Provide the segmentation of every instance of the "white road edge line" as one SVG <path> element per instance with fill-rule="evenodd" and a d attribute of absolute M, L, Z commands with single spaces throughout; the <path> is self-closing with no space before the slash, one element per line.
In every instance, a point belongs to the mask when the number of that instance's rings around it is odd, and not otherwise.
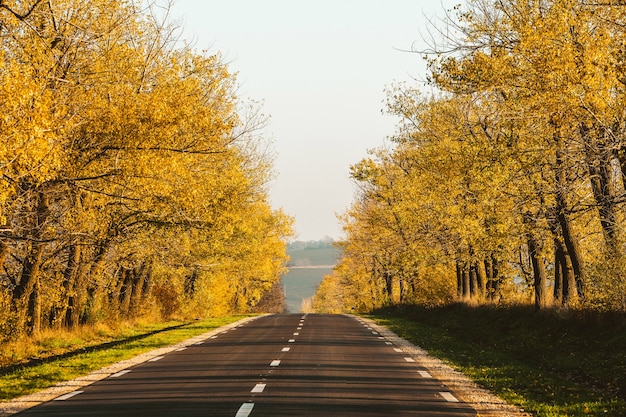
<path fill-rule="evenodd" d="M 235 417 L 248 417 L 251 413 L 254 406 L 254 403 L 244 403 L 239 409 L 236 414 Z"/>
<path fill-rule="evenodd" d="M 164 358 L 164 356 L 158 356 L 153 358 L 149 360 L 147 361 L 149 362 L 155 362 L 160 360 Z"/>
<path fill-rule="evenodd" d="M 460 401 L 449 392 L 439 392 L 439 393 L 445 400 L 449 402 L 453 402 L 457 403 Z"/>
<path fill-rule="evenodd" d="M 403 350 L 399 348 L 394 348 L 394 351 L 398 353 L 404 352 L 403 351 Z"/>
<path fill-rule="evenodd" d="M 83 393 L 85 391 L 74 391 L 69 393 L 58 397 L 53 400 L 56 401 L 64 401 L 69 399 L 75 396 Z"/>
<path fill-rule="evenodd" d="M 418 373 L 419 373 L 421 377 L 426 378 L 432 378 L 432 376 L 429 372 L 425 371 L 418 371 Z"/>
<path fill-rule="evenodd" d="M 117 378 L 122 376 L 132 371 L 128 370 L 124 370 L 122 371 L 121 371 L 111 375 L 110 378 Z"/>
<path fill-rule="evenodd" d="M 413 358 L 409 357 L 404 357 L 404 360 L 411 363 L 415 362 L 415 360 Z"/>

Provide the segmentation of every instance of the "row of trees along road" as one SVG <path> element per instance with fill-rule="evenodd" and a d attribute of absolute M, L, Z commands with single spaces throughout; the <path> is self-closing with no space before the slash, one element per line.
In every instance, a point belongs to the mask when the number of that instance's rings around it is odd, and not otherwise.
<path fill-rule="evenodd" d="M 372 151 L 371 156 L 350 168 L 361 192 L 343 218 L 346 237 L 342 243 L 344 256 L 337 270 L 321 284 L 316 301 L 319 310 L 340 310 L 353 307 L 366 310 L 390 303 L 444 303 L 454 299 L 512 301 L 531 298 L 539 309 L 549 304 L 626 311 L 625 204 L 626 146 L 626 4 L 622 1 L 554 0 L 471 0 L 467 6 L 454 8 L 431 33 L 436 40 L 428 56 L 430 84 L 437 93 L 428 95 L 409 85 L 399 85 L 389 90 L 387 110 L 402 120 L 388 147 Z"/>
<path fill-rule="evenodd" d="M 169 21 L 168 10 L 151 2 L 120 0 L 35 0 L 27 1 L 0 1 L 0 228 L 0 334 L 8 338 L 49 328 L 75 327 L 83 323 L 136 317 L 145 314 L 203 316 L 255 310 L 267 294 L 275 294 L 286 259 L 285 238 L 291 235 L 291 218 L 271 209 L 267 201 L 266 184 L 271 174 L 271 161 L 258 134 L 265 120 L 255 106 L 246 107 L 235 95 L 236 81 L 219 56 L 195 52 L 178 38 L 179 30 Z"/>

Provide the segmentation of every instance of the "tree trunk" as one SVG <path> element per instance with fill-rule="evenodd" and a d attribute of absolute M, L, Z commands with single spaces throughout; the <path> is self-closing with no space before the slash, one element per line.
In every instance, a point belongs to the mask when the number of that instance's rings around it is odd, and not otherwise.
<path fill-rule="evenodd" d="M 30 248 L 22 262 L 22 272 L 20 276 L 20 281 L 14 289 L 12 294 L 13 304 L 17 310 L 19 326 L 26 329 L 30 333 L 37 333 L 40 329 L 40 317 L 41 313 L 40 308 L 39 287 L 40 272 L 45 244 L 42 240 L 43 228 L 45 222 L 48 214 L 48 204 L 46 194 L 40 190 L 36 194 L 38 200 L 35 219 L 35 223 L 32 228 Z"/>
<path fill-rule="evenodd" d="M 559 279 L 561 285 L 560 292 L 560 298 L 563 305 L 568 305 L 572 300 L 572 296 L 575 292 L 576 284 L 575 276 L 570 256 L 564 244 L 561 239 L 557 237 L 555 241 L 556 248 L 555 253 L 557 263 L 558 262 L 561 275 Z"/>
<path fill-rule="evenodd" d="M 463 263 L 462 272 L 463 289 L 463 293 L 462 295 L 464 300 L 467 300 L 471 298 L 471 282 L 469 270 L 466 263 Z"/>
<path fill-rule="evenodd" d="M 559 212 L 558 219 L 561 226 L 563 242 L 567 250 L 567 256 L 571 265 L 572 277 L 579 299 L 584 299 L 583 273 L 582 268 L 581 254 L 578 243 L 575 239 L 572 232 L 571 225 L 566 215 L 563 211 Z"/>
<path fill-rule="evenodd" d="M 544 308 L 546 303 L 545 296 L 545 291 L 547 279 L 547 274 L 544 261 L 541 255 L 540 245 L 531 233 L 528 237 L 528 245 L 533 271 L 533 284 L 535 296 L 535 308 L 538 309 Z"/>
<path fill-rule="evenodd" d="M 406 286 L 404 278 L 400 278 L 399 281 L 399 302 L 401 305 L 406 304 Z"/>
<path fill-rule="evenodd" d="M 463 270 L 461 261 L 457 260 L 456 262 L 456 266 L 457 288 L 457 296 L 460 300 L 463 296 Z"/>
<path fill-rule="evenodd" d="M 198 267 L 195 267 L 190 274 L 186 276 L 184 284 L 184 292 L 186 296 L 190 299 L 192 299 L 195 293 L 197 280 L 199 275 L 199 271 Z"/>
<path fill-rule="evenodd" d="M 124 269 L 124 278 L 121 283 L 118 301 L 119 303 L 119 311 L 126 315 L 129 311 L 130 303 L 132 292 L 132 283 L 135 277 L 134 276 L 135 271 L 132 269 Z"/>
<path fill-rule="evenodd" d="M 474 261 L 474 266 L 476 273 L 478 293 L 479 297 L 483 298 L 485 294 L 486 288 L 486 274 L 484 270 L 478 261 Z"/>
<path fill-rule="evenodd" d="M 384 278 L 385 282 L 386 293 L 390 301 L 394 300 L 393 299 L 393 275 L 390 271 L 386 270 L 383 273 Z"/>
<path fill-rule="evenodd" d="M 4 266 L 4 263 L 9 253 L 9 245 L 5 243 L 7 242 L 1 241 L 0 242 L 0 270 L 2 270 Z"/>
<path fill-rule="evenodd" d="M 553 298 L 554 302 L 557 303 L 562 301 L 563 295 L 564 269 L 563 267 L 564 263 L 564 256 L 562 248 L 558 238 L 554 238 L 554 275 Z"/>
<path fill-rule="evenodd" d="M 593 129 L 581 124 L 581 134 L 586 144 L 586 158 L 589 174 L 589 178 L 594 198 L 598 207 L 599 217 L 607 248 L 610 253 L 615 253 L 618 247 L 616 232 L 617 216 L 616 212 L 615 199 L 616 193 L 614 185 L 611 162 L 614 157 L 612 152 L 606 145 L 604 136 L 606 135 L 605 129 L 601 127 Z"/>
<path fill-rule="evenodd" d="M 63 273 L 63 280 L 61 284 L 62 291 L 59 303 L 55 306 L 50 320 L 53 327 L 58 328 L 64 324 L 67 325 L 68 310 L 71 309 L 72 299 L 72 293 L 80 255 L 78 246 L 75 244 L 70 244 L 68 250 L 67 263 Z"/>
<path fill-rule="evenodd" d="M 584 298 L 584 293 L 583 282 L 584 282 L 581 252 L 577 241 L 573 233 L 572 227 L 568 215 L 568 210 L 566 200 L 566 195 L 568 188 L 568 184 L 565 163 L 565 154 L 562 148 L 562 140 L 557 132 L 559 144 L 556 154 L 556 218 L 561 230 L 561 235 L 572 265 L 578 295 L 581 299 Z"/>
<path fill-rule="evenodd" d="M 145 260 L 139 267 L 135 269 L 134 278 L 132 282 L 131 298 L 130 302 L 129 311 L 131 315 L 136 316 L 140 313 L 141 307 L 143 300 L 143 293 L 146 281 L 148 277 L 149 262 Z"/>
<path fill-rule="evenodd" d="M 477 298 L 479 293 L 478 276 L 476 267 L 474 263 L 472 262 L 469 268 L 470 286 L 470 298 L 472 299 Z"/>

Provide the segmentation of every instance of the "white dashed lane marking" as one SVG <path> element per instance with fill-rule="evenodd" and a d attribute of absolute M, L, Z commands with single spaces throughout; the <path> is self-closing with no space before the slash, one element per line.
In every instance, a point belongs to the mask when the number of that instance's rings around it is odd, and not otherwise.
<path fill-rule="evenodd" d="M 399 353 L 402 352 L 402 349 L 398 348 L 394 348 L 394 351 Z"/>
<path fill-rule="evenodd" d="M 270 363 L 270 367 L 278 367 L 280 365 L 281 361 L 279 360 L 274 360 Z"/>
<path fill-rule="evenodd" d="M 291 349 L 288 347 L 284 347 L 283 349 L 282 347 L 282 352 L 287 352 Z"/>
<path fill-rule="evenodd" d="M 413 358 L 409 357 L 404 357 L 404 360 L 411 363 L 415 362 L 415 360 Z"/>
<path fill-rule="evenodd" d="M 294 343 L 295 341 L 295 339 L 289 339 L 288 342 L 290 343 Z"/>
<path fill-rule="evenodd" d="M 248 417 L 251 413 L 254 407 L 254 403 L 244 403 L 239 409 L 236 414 L 235 417 Z"/>
<path fill-rule="evenodd" d="M 250 391 L 253 393 L 262 393 L 264 390 L 266 386 L 266 384 L 264 383 L 258 383 L 260 384 L 256 384 L 254 388 Z"/>
<path fill-rule="evenodd" d="M 429 372 L 425 371 L 418 371 L 418 373 L 419 373 L 421 377 L 426 378 L 432 378 L 432 376 Z"/>

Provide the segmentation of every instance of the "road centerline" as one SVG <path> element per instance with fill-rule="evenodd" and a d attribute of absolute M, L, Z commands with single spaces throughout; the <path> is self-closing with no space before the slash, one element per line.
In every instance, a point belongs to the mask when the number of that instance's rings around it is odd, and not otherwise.
<path fill-rule="evenodd" d="M 235 416 L 236 417 L 248 417 L 251 413 L 254 407 L 254 403 L 245 403 L 241 405 L 241 406 L 238 410 Z"/>
<path fill-rule="evenodd" d="M 251 393 L 262 393 L 264 390 L 266 386 L 266 383 L 259 383 L 255 385 L 255 386 L 251 391 Z"/>

